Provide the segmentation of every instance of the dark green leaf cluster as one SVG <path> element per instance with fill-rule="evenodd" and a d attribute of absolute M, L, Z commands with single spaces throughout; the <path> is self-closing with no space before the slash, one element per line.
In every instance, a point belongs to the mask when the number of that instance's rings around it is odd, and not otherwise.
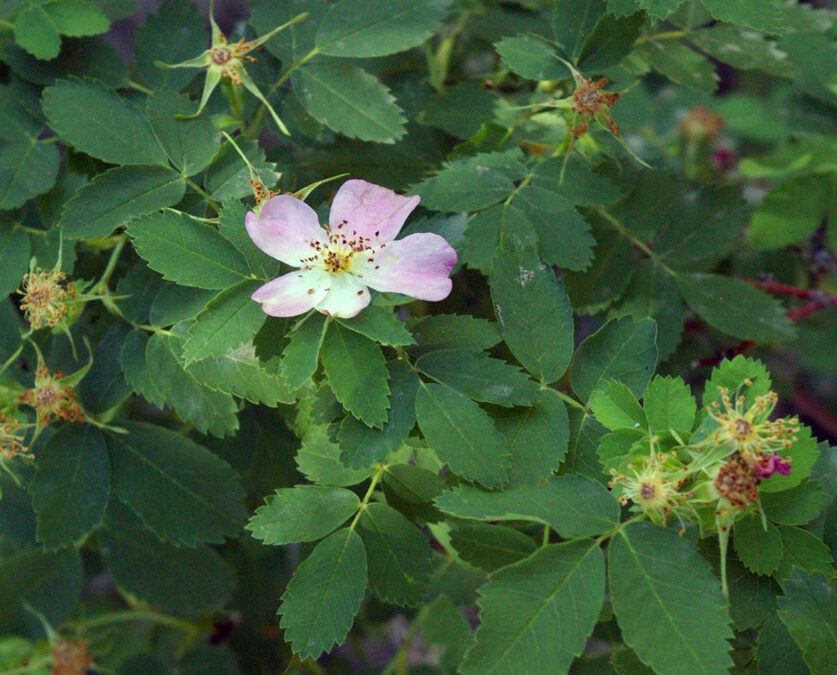
<path fill-rule="evenodd" d="M 833 554 L 837 545 L 837 477 L 827 436 L 834 433 L 837 319 L 836 12 L 793 0 L 262 0 L 209 5 L 227 35 L 192 0 L 165 0 L 148 9 L 115 0 L 27 0 L 0 4 L 0 672 L 217 673 L 311 672 L 454 673 L 831 673 L 837 652 Z M 244 223 L 272 197 L 303 199 L 324 221 L 342 179 L 359 178 L 422 199 L 398 238 L 427 232 L 443 237 L 457 252 L 450 296 L 436 303 L 373 289 L 370 305 L 349 319 L 312 311 L 277 319 L 250 298 L 264 284 L 293 270 L 255 246 Z"/>

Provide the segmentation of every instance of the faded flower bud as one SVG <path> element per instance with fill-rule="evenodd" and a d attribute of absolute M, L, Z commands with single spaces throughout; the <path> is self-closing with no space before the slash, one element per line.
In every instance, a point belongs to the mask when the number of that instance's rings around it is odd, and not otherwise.
<path fill-rule="evenodd" d="M 32 458 L 23 444 L 23 435 L 18 433 L 20 426 L 17 419 L 8 417 L 0 411 L 0 459 L 10 459 L 16 456 L 20 456 Z"/>

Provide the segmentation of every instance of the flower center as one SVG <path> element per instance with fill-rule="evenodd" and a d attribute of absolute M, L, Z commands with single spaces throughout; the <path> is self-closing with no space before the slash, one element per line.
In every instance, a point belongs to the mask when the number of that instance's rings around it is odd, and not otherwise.
<path fill-rule="evenodd" d="M 747 439 L 752 434 L 752 426 L 746 419 L 738 418 L 734 420 L 733 427 L 733 432 L 736 437 L 741 440 Z"/>
<path fill-rule="evenodd" d="M 232 56 L 231 50 L 225 46 L 218 46 L 210 49 L 210 58 L 213 64 L 217 66 L 224 66 L 229 62 Z"/>
<path fill-rule="evenodd" d="M 333 229 L 324 225 L 328 236 L 327 242 L 315 241 L 310 241 L 309 245 L 314 252 L 311 256 L 301 260 L 304 269 L 311 269 L 316 266 L 322 267 L 331 274 L 336 274 L 349 270 L 354 254 L 364 251 L 370 251 L 369 239 L 359 235 L 354 230 L 350 237 L 343 230 L 345 221 Z"/>

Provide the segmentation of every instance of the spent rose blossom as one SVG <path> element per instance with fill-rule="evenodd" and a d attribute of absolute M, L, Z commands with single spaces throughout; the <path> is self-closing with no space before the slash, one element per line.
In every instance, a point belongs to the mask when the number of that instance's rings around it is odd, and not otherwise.
<path fill-rule="evenodd" d="M 313 309 L 338 318 L 353 318 L 371 302 L 369 288 L 408 295 L 422 300 L 439 301 L 448 296 L 452 286 L 449 274 L 457 259 L 456 252 L 443 237 L 432 233 L 416 233 L 399 240 L 395 240 L 406 219 L 419 203 L 420 196 L 402 196 L 386 188 L 362 180 L 355 179 L 344 182 L 332 202 L 328 225 L 321 226 L 317 215 L 312 208 L 292 195 L 278 195 L 264 202 L 259 213 L 249 212 L 246 217 L 246 228 L 253 242 L 267 254 L 297 269 L 265 284 L 252 294 L 252 299 L 260 303 L 267 314 L 279 317 L 295 316 Z"/>

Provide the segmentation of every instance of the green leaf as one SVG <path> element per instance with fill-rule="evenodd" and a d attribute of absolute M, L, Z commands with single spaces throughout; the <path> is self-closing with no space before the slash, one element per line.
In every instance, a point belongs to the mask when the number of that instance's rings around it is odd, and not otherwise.
<path fill-rule="evenodd" d="M 110 21 L 100 8 L 87 0 L 59 0 L 55 2 L 47 3 L 44 8 L 56 26 L 59 33 L 67 36 L 78 37 L 102 33 L 107 31 L 110 26 Z"/>
<path fill-rule="evenodd" d="M 623 383 L 610 379 L 604 381 L 593 391 L 588 404 L 599 422 L 610 430 L 623 429 L 645 429 L 648 425 L 643 409 L 632 392 Z"/>
<path fill-rule="evenodd" d="M 290 642 L 293 650 L 302 660 L 308 657 L 317 658 L 321 653 L 330 651 L 334 644 L 341 644 L 345 639 L 354 617 L 360 608 L 367 585 L 367 556 L 360 536 L 351 529 L 344 528 L 320 542 L 309 556 L 297 568 L 283 596 L 279 611 L 281 618 L 280 626 L 285 632 L 285 639 Z"/>
<path fill-rule="evenodd" d="M 716 20 L 727 22 L 771 33 L 780 33 L 783 29 L 783 6 L 779 0 L 749 0 L 745 2 L 730 2 L 726 0 L 701 0 L 704 6 Z"/>
<path fill-rule="evenodd" d="M 193 545 L 199 542 L 222 543 L 225 536 L 236 536 L 246 516 L 240 500 L 244 492 L 239 480 L 228 464 L 201 446 L 177 432 L 142 422 L 122 422 L 129 434 L 108 434 L 106 438 L 111 460 L 114 493 L 140 517 L 143 523 L 161 539 L 177 544 Z"/>
<path fill-rule="evenodd" d="M 824 491 L 818 482 L 809 480 L 792 488 L 778 492 L 767 492 L 760 495 L 760 503 L 767 518 L 771 521 L 785 525 L 804 525 L 811 521 L 822 511 L 824 503 Z"/>
<path fill-rule="evenodd" d="M 419 45 L 432 35 L 446 15 L 451 0 L 394 0 L 384 3 L 373 0 L 341 0 L 330 8 L 320 24 L 316 36 L 315 46 L 319 53 L 341 57 L 375 57 L 400 52 Z"/>
<path fill-rule="evenodd" d="M 154 214 L 150 214 L 134 220 L 128 225 L 128 232 L 133 239 L 137 253 L 149 263 L 149 267 L 162 274 L 164 278 L 182 285 L 213 289 L 225 289 L 248 277 L 248 268 L 245 260 L 235 247 L 214 229 L 195 220 L 180 212 L 167 210 Z"/>
<path fill-rule="evenodd" d="M 588 266 L 593 256 L 592 250 L 595 241 L 590 233 L 590 227 L 567 199 L 557 192 L 533 185 L 528 185 L 519 190 L 513 204 L 519 208 L 532 226 L 537 236 L 537 248 L 540 255 L 546 262 L 572 270 L 583 270 Z"/>
<path fill-rule="evenodd" d="M 245 220 L 248 209 L 244 204 L 236 200 L 229 200 L 224 203 L 219 219 L 219 232 L 238 249 L 246 259 L 251 273 L 258 277 L 265 278 L 276 277 L 279 266 L 279 262 L 259 249 L 250 238 L 245 227 Z"/>
<path fill-rule="evenodd" d="M 183 346 L 183 361 L 187 365 L 210 356 L 219 356 L 231 351 L 252 340 L 267 317 L 260 306 L 249 297 L 260 286 L 260 282 L 244 281 L 217 295 L 196 318 L 187 331 L 189 336 Z"/>
<path fill-rule="evenodd" d="M 185 182 L 182 176 L 167 167 L 147 166 L 127 166 L 113 168 L 97 175 L 89 182 L 83 185 L 67 203 L 63 209 L 59 223 L 66 237 L 73 239 L 90 239 L 108 236 L 115 229 L 135 217 L 150 213 L 179 202 L 185 193 Z"/>
<path fill-rule="evenodd" d="M 733 637 L 719 583 L 709 570 L 709 565 L 697 552 L 692 544 L 679 536 L 676 531 L 645 522 L 636 522 L 624 526 L 611 541 L 609 548 L 609 585 L 613 607 L 626 644 L 634 650 L 642 661 L 661 675 L 685 673 L 725 673 L 732 665 L 728 640 Z"/>
<path fill-rule="evenodd" d="M 805 91 L 833 106 L 837 100 L 837 94 L 834 90 L 835 55 L 832 41 L 825 31 L 810 33 L 788 31 L 779 42 L 779 49 L 788 54 L 790 60 L 800 72 L 794 79 L 803 87 Z M 825 150 L 826 154 L 831 151 Z"/>
<path fill-rule="evenodd" d="M 357 316 L 350 319 L 335 319 L 340 325 L 383 345 L 392 346 L 403 346 L 415 344 L 415 340 L 405 326 L 404 322 L 400 321 L 390 309 L 371 305 L 365 309 Z"/>
<path fill-rule="evenodd" d="M 818 538 L 805 530 L 795 527 L 779 527 L 784 551 L 784 555 L 778 569 L 773 576 L 779 584 L 783 585 L 794 576 L 794 568 L 798 567 L 808 573 L 821 572 L 827 576 L 833 575 L 833 557 L 829 548 Z"/>
<path fill-rule="evenodd" d="M 521 249 L 508 238 L 504 243 L 504 248 L 495 261 L 491 276 L 491 296 L 503 337 L 513 354 L 527 370 L 544 382 L 553 382 L 563 375 L 571 358 L 573 345 L 573 320 L 569 301 L 551 269 L 542 266 L 531 248 Z"/>
<path fill-rule="evenodd" d="M 47 60 L 54 59 L 60 53 L 61 40 L 56 26 L 54 22 L 41 4 L 29 4 L 18 14 L 14 26 L 14 37 L 17 44 L 38 59 Z"/>
<path fill-rule="evenodd" d="M 152 299 L 148 319 L 151 324 L 157 326 L 168 326 L 183 321 L 189 321 L 197 316 L 217 294 L 217 291 L 199 289 L 167 282 L 161 281 L 157 292 Z"/>
<path fill-rule="evenodd" d="M 643 405 L 649 428 L 653 433 L 660 433 L 671 429 L 687 431 L 691 429 L 695 419 L 696 411 L 696 404 L 689 387 L 678 377 L 656 375 L 648 384 L 643 395 Z"/>
<path fill-rule="evenodd" d="M 582 272 L 564 271 L 563 280 L 572 304 L 577 312 L 595 313 L 618 299 L 629 285 L 634 269 L 633 250 L 630 243 L 619 233 L 612 230 L 598 230 L 595 235 L 596 241 L 592 263 L 589 268 Z"/>
<path fill-rule="evenodd" d="M 476 481 L 488 487 L 498 487 L 507 481 L 509 452 L 489 417 L 477 404 L 445 385 L 437 384 L 422 384 L 416 396 L 416 413 L 419 426 L 428 443 L 442 461 L 449 465 L 452 471 L 469 480 Z"/>
<path fill-rule="evenodd" d="M 419 384 L 419 379 L 406 362 L 401 360 L 394 360 L 389 362 L 391 397 L 391 404 L 386 422 L 381 430 L 371 428 L 351 416 L 346 416 L 340 426 L 338 438 L 341 451 L 340 461 L 352 468 L 368 467 L 384 460 L 387 454 L 398 449 L 407 438 L 415 423 L 415 399 Z"/>
<path fill-rule="evenodd" d="M 155 90 L 166 86 L 174 90 L 179 90 L 192 81 L 199 72 L 195 69 L 184 68 L 166 69 L 157 67 L 154 62 L 158 61 L 169 64 L 178 63 L 194 57 L 207 48 L 208 37 L 204 18 L 198 13 L 197 6 L 187 0 L 173 0 L 161 4 L 156 13 L 147 16 L 144 24 L 137 29 L 134 44 L 134 56 L 136 68 L 143 83 Z"/>
<path fill-rule="evenodd" d="M 474 211 L 495 204 L 510 195 L 514 188 L 513 180 L 522 177 L 525 172 L 520 162 L 521 154 L 519 148 L 505 153 L 485 153 L 445 163 L 442 169 L 433 176 L 410 188 L 410 192 L 418 194 L 422 197 L 422 205 L 433 210 L 452 212 Z"/>
<path fill-rule="evenodd" d="M 635 396 L 640 396 L 651 378 L 657 361 L 656 336 L 656 324 L 653 319 L 645 318 L 635 323 L 631 318 L 611 319 L 594 334 L 583 341 L 575 352 L 570 370 L 570 378 L 574 392 L 586 402 L 594 390 L 606 379 L 613 378 L 624 384 Z"/>
<path fill-rule="evenodd" d="M 509 484 L 510 488 L 536 484 L 556 470 L 566 455 L 568 443 L 568 418 L 565 406 L 557 392 L 548 388 L 542 390 L 532 406 L 522 409 L 505 410 L 494 416 L 495 425 L 504 438 L 510 451 Z"/>
<path fill-rule="evenodd" d="M 191 115 L 195 108 L 194 102 L 170 89 L 159 89 L 146 100 L 146 114 L 151 126 L 173 165 L 187 176 L 194 175 L 208 166 L 217 150 L 218 138 L 217 130 L 210 120 L 203 116 L 192 119 L 181 119 L 175 115 Z"/>
<path fill-rule="evenodd" d="M 303 437 L 302 445 L 296 457 L 296 462 L 300 471 L 311 481 L 321 485 L 336 486 L 349 486 L 358 484 L 370 476 L 374 471 L 374 467 L 370 466 L 361 468 L 348 468 L 340 460 L 340 448 L 337 444 L 330 441 L 326 428 L 321 426 L 312 426 Z"/>
<path fill-rule="evenodd" d="M 51 128 L 63 139 L 79 150 L 106 162 L 125 165 L 138 164 L 168 166 L 167 155 L 154 134 L 149 123 L 138 109 L 111 89 L 92 79 L 61 80 L 43 91 L 43 109 Z"/>
<path fill-rule="evenodd" d="M 815 675 L 828 673 L 833 669 L 835 652 L 837 654 L 837 596 L 834 592 L 834 587 L 823 574 L 808 575 L 798 570 L 785 585 L 785 595 L 778 598 L 778 613 L 793 639 L 802 651 L 805 662 Z"/>
<path fill-rule="evenodd" d="M 422 610 L 421 625 L 422 636 L 429 645 L 441 646 L 444 650 L 440 658 L 440 663 L 449 672 L 455 672 L 467 647 L 471 641 L 471 629 L 461 610 L 453 604 L 447 595 L 439 595 L 434 601 L 430 603 Z"/>
<path fill-rule="evenodd" d="M 684 0 L 636 0 L 636 3 L 640 8 L 645 9 L 649 16 L 659 19 L 664 19 L 678 8 L 682 4 Z"/>
<path fill-rule="evenodd" d="M 548 672 L 566 672 L 574 658 L 582 653 L 598 617 L 604 599 L 605 581 L 604 557 L 600 549 L 589 542 L 567 542 L 541 548 L 528 559 L 495 572 L 479 590 L 480 625 L 476 633 L 476 642 L 467 653 L 459 672 L 464 674 L 513 673 L 524 675 Z"/>
<path fill-rule="evenodd" d="M 773 525 L 768 522 L 766 530 L 762 524 L 761 518 L 758 514 L 752 513 L 747 516 L 736 521 L 733 530 L 733 542 L 739 558 L 745 567 L 754 573 L 761 575 L 769 575 L 777 569 L 783 556 L 783 546 L 780 531 Z"/>
<path fill-rule="evenodd" d="M 293 328 L 290 334 L 290 341 L 283 351 L 280 363 L 280 372 L 291 390 L 299 389 L 313 376 L 317 368 L 319 353 L 328 325 L 323 314 L 311 313 L 299 321 Z"/>
<path fill-rule="evenodd" d="M 539 395 L 539 386 L 518 369 L 498 359 L 490 358 L 485 352 L 447 351 L 436 351 L 423 355 L 416 360 L 415 366 L 420 372 L 474 400 L 508 407 L 531 405 Z"/>
<path fill-rule="evenodd" d="M 307 111 L 316 119 L 332 129 L 350 138 L 392 144 L 404 135 L 406 120 L 387 87 L 369 73 L 354 64 L 332 59 L 319 59 L 294 70 L 292 77 L 294 90 Z"/>
<path fill-rule="evenodd" d="M 434 472 L 414 465 L 404 464 L 387 465 L 383 477 L 383 487 L 388 503 L 410 517 L 432 522 L 441 521 L 441 515 L 432 503 L 433 499 L 441 493 L 444 487 L 444 480 Z"/>
<path fill-rule="evenodd" d="M 584 41 L 578 60 L 578 64 L 585 72 L 597 72 L 616 65 L 630 52 L 636 39 L 639 37 L 645 18 L 642 13 L 638 12 L 624 19 L 617 19 L 611 14 L 602 15 Z"/>
<path fill-rule="evenodd" d="M 417 604 L 424 596 L 427 582 L 432 572 L 431 551 L 427 538 L 414 524 L 399 512 L 383 503 L 371 503 L 364 508 L 359 519 L 360 532 L 367 554 L 370 585 L 379 597 L 388 602 L 411 606 Z"/>
<path fill-rule="evenodd" d="M 636 320 L 649 317 L 657 322 L 657 336 L 656 340 L 660 361 L 667 359 L 680 343 L 685 314 L 685 308 L 682 299 L 675 286 L 671 284 L 669 275 L 651 260 L 644 260 L 635 264 L 631 281 L 619 305 L 611 310 L 611 316 L 617 318 L 631 315 Z"/>
<path fill-rule="evenodd" d="M 531 36 L 521 35 L 513 37 L 506 37 L 494 45 L 507 67 L 524 78 L 538 81 L 564 79 L 571 75 L 566 66 L 559 61 L 555 52 L 547 43 Z"/>
<path fill-rule="evenodd" d="M 281 488 L 266 498 L 265 504 L 257 509 L 245 528 L 251 531 L 254 538 L 262 540 L 265 545 L 279 545 L 296 542 L 314 541 L 331 533 L 357 511 L 360 506 L 360 501 L 354 493 L 343 488 L 308 485 L 297 485 L 292 488 Z"/>
<path fill-rule="evenodd" d="M 710 61 L 699 53 L 682 44 L 650 40 L 643 45 L 640 52 L 655 69 L 674 82 L 704 93 L 711 94 L 715 92 L 720 79 Z"/>
<path fill-rule="evenodd" d="M 225 142 L 216 152 L 206 172 L 205 187 L 214 199 L 221 202 L 231 199 L 240 199 L 252 195 L 249 169 L 231 143 Z M 264 150 L 253 140 L 240 138 L 236 141 L 241 152 L 246 156 L 265 186 L 270 187 L 275 186 L 281 174 L 277 173 L 275 163 L 266 161 Z"/>
<path fill-rule="evenodd" d="M 436 506 L 444 512 L 458 517 L 479 520 L 528 520 L 552 526 L 563 538 L 585 537 L 605 533 L 619 523 L 619 504 L 607 489 L 600 484 L 584 477 L 566 475 L 552 478 L 541 484 L 496 492 L 492 492 L 466 485 L 462 485 L 444 493 L 435 499 Z"/>
<path fill-rule="evenodd" d="M 281 376 L 264 368 L 255 355 L 255 351 L 251 345 L 244 345 L 221 356 L 204 359 L 190 365 L 185 371 L 192 376 L 201 384 L 212 389 L 243 398 L 253 403 L 261 403 L 272 407 L 279 403 L 292 403 L 295 395 Z"/>
<path fill-rule="evenodd" d="M 372 427 L 382 427 L 387 418 L 390 389 L 387 382 L 389 376 L 386 366 L 386 362 L 378 345 L 368 339 L 333 322 L 328 326 L 320 353 L 323 367 L 331 387 L 338 401 L 355 417 Z"/>
<path fill-rule="evenodd" d="M 423 317 L 409 324 L 410 329 L 418 344 L 414 351 L 447 350 L 465 350 L 488 349 L 500 342 L 501 338 L 496 323 L 462 314 L 449 315 L 444 314 Z"/>
<path fill-rule="evenodd" d="M 22 278 L 29 268 L 30 246 L 29 236 L 24 229 L 15 227 L 10 224 L 2 223 L 0 227 L 0 294 L 5 296 L 20 287 Z"/>
<path fill-rule="evenodd" d="M 238 408 L 232 396 L 211 389 L 202 385 L 189 373 L 185 371 L 176 354 L 181 346 L 177 339 L 161 333 L 156 333 L 149 339 L 146 349 L 146 366 L 148 377 L 154 389 L 167 404 L 171 406 L 184 421 L 192 423 L 198 431 L 221 437 L 235 431 L 239 427 L 236 415 Z"/>
<path fill-rule="evenodd" d="M 8 619 L 14 617 L 23 602 L 27 603 L 45 616 L 46 620 L 55 625 L 60 624 L 69 612 L 78 605 L 84 578 L 81 557 L 75 549 L 68 549 L 58 552 L 44 552 L 39 549 L 27 548 L 3 558 L 0 562 L 0 573 L 4 582 L 0 585 L 0 619 L 7 625 Z M 34 619 L 32 631 L 42 631 L 43 625 Z"/>
<path fill-rule="evenodd" d="M 793 73 L 788 54 L 780 49 L 776 41 L 763 34 L 728 24 L 716 24 L 708 28 L 702 28 L 689 33 L 689 40 L 713 57 L 738 69 L 748 70 L 753 69 L 761 70 L 775 76 L 786 77 Z"/>
<path fill-rule="evenodd" d="M 53 145 L 37 141 L 33 138 L 10 141 L 0 141 L 0 210 L 7 210 L 21 206 L 31 198 L 50 190 L 55 183 L 60 161 L 58 149 Z"/>
<path fill-rule="evenodd" d="M 809 235 L 821 225 L 829 209 L 829 187 L 826 181 L 819 176 L 793 179 L 778 186 L 769 192 L 760 206 L 753 215 L 748 232 L 748 239 L 754 246 L 764 249 L 777 248 L 800 241 Z"/>
<path fill-rule="evenodd" d="M 34 511 L 38 514 L 37 527 L 37 538 L 49 550 L 80 544 L 101 522 L 107 505 L 110 489 L 110 467 L 102 433 L 96 428 L 88 425 L 68 424 L 52 437 L 38 453 L 38 468 L 31 487 Z"/>
<path fill-rule="evenodd" d="M 97 534 L 100 550 L 108 571 L 120 590 L 157 608 L 178 614 L 198 612 L 202 610 L 222 607 L 231 595 L 235 584 L 234 571 L 215 550 L 205 545 L 193 547 L 178 546 L 160 541 L 149 531 L 141 527 L 134 517 L 123 507 L 115 512 L 110 509 L 105 525 Z"/>
<path fill-rule="evenodd" d="M 548 159 L 536 165 L 533 171 L 532 184 L 550 190 L 557 191 L 573 204 L 592 205 L 600 205 L 612 203 L 623 196 L 623 190 L 605 177 L 594 172 L 594 168 L 588 161 L 577 154 L 572 154 L 568 160 L 564 157 L 556 157 Z M 576 0 L 571 1 L 576 5 Z"/>
<path fill-rule="evenodd" d="M 149 339 L 147 335 L 139 330 L 134 330 L 126 337 L 121 354 L 122 367 L 125 379 L 133 391 L 141 395 L 150 403 L 162 407 L 165 402 L 161 394 L 156 388 L 149 375 L 146 358 L 146 350 Z"/>
<path fill-rule="evenodd" d="M 581 52 L 585 37 L 591 32 L 599 19 L 606 9 L 604 0 L 557 0 L 553 11 L 552 28 L 556 40 L 570 58 L 575 61 Z"/>
<path fill-rule="evenodd" d="M 801 652 L 775 610 L 774 610 L 762 625 L 758 635 L 758 644 L 756 650 L 756 657 L 758 661 L 758 675 L 771 675 L 775 672 L 788 673 L 803 673 L 807 671 L 807 667 L 803 660 Z"/>
<path fill-rule="evenodd" d="M 480 81 L 464 81 L 445 88 L 444 92 L 437 92 L 430 96 L 418 118 L 421 123 L 429 126 L 436 127 L 457 138 L 467 140 L 479 132 L 483 124 L 489 124 L 493 118 L 494 106 L 498 99 L 495 93 L 486 90 Z"/>
<path fill-rule="evenodd" d="M 752 382 L 742 393 L 745 397 L 745 404 L 748 408 L 754 404 L 756 397 L 766 395 L 771 388 L 771 377 L 762 362 L 743 355 L 739 355 L 732 359 L 726 359 L 713 369 L 710 378 L 705 385 L 702 403 L 703 407 L 710 406 L 715 400 L 720 404 L 722 397 L 721 389 L 726 388 L 728 392 L 736 392 L 746 379 Z"/>
<path fill-rule="evenodd" d="M 529 557 L 537 548 L 531 537 L 510 527 L 480 523 L 458 527 L 451 532 L 451 544 L 463 560 L 484 570 L 491 572 Z"/>

